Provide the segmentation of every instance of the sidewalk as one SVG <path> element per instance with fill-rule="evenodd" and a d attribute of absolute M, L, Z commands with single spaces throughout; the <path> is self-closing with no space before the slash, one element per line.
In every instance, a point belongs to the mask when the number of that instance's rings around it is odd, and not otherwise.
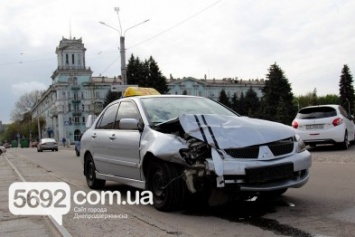
<path fill-rule="evenodd" d="M 10 152 L 6 152 L 0 156 L 0 221 L 0 236 L 11 237 L 32 237 L 42 236 L 47 237 L 54 236 L 58 236 L 52 226 L 50 222 L 46 217 L 40 216 L 21 216 L 13 215 L 9 210 L 9 188 L 12 183 L 17 182 L 22 182 L 18 176 L 6 159 L 6 158 L 10 160 L 15 159 L 14 155 Z"/>

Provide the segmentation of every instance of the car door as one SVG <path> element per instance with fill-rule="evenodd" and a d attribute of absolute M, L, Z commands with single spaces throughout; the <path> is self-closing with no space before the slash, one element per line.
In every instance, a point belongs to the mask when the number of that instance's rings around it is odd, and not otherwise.
<path fill-rule="evenodd" d="M 118 103 L 111 105 L 106 109 L 105 109 L 103 113 L 100 117 L 96 125 L 95 129 L 89 130 L 91 138 L 92 139 L 90 143 L 91 145 L 93 158 L 94 158 L 96 168 L 99 172 L 104 173 L 108 173 L 112 172 L 111 162 L 108 157 L 107 146 L 108 143 L 111 142 L 109 138 L 112 133 L 119 104 Z"/>
<path fill-rule="evenodd" d="M 354 132 L 355 126 L 354 128 L 354 123 L 351 117 L 342 106 L 339 106 L 339 110 L 342 115 L 344 118 L 344 119 L 348 133 L 348 137 L 349 141 L 353 141 L 354 139 L 355 130 Z"/>
<path fill-rule="evenodd" d="M 124 129 L 120 127 L 120 120 L 124 118 L 133 118 L 137 120 L 137 121 L 141 121 L 141 116 L 137 107 L 134 101 L 128 100 L 120 103 L 117 113 L 114 125 L 114 129 L 110 131 L 107 138 L 109 141 L 105 143 L 105 148 L 108 160 L 110 161 L 112 169 L 112 174 L 118 176 L 137 180 L 140 179 L 140 171 L 138 167 L 140 159 L 140 144 L 141 132 L 136 129 Z"/>

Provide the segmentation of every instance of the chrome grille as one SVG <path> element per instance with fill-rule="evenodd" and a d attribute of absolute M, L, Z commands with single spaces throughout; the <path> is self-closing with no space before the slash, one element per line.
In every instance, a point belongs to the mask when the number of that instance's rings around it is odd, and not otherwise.
<path fill-rule="evenodd" d="M 258 158 L 259 154 L 259 147 L 262 146 L 268 146 L 268 147 L 274 155 L 275 156 L 279 156 L 287 154 L 292 152 L 294 148 L 294 143 L 293 138 L 289 138 L 278 141 L 266 144 L 263 144 L 259 146 L 254 146 L 239 148 L 225 149 L 225 152 L 229 155 L 234 158 L 243 158 L 250 159 L 250 158 L 254 159 Z"/>
<path fill-rule="evenodd" d="M 287 154 L 292 152 L 294 147 L 294 143 L 292 138 L 288 138 L 288 139 L 281 140 L 277 142 L 267 144 L 267 145 L 274 155 L 274 156 L 278 156 Z"/>
<path fill-rule="evenodd" d="M 229 155 L 235 158 L 258 158 L 259 152 L 259 146 L 251 146 L 253 147 L 248 147 L 233 149 L 226 149 L 225 152 Z"/>

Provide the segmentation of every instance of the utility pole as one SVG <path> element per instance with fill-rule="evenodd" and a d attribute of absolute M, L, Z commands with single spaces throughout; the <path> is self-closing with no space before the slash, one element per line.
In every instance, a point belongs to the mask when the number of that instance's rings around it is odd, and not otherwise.
<path fill-rule="evenodd" d="M 148 19 L 130 27 L 123 31 L 122 28 L 119 16 L 119 9 L 120 8 L 116 7 L 113 9 L 116 11 L 118 18 L 120 29 L 120 30 L 117 29 L 105 23 L 100 21 L 99 23 L 104 25 L 120 33 L 120 47 L 121 67 L 121 71 L 122 83 L 123 85 L 127 85 L 127 77 L 126 62 L 126 58 L 125 39 L 125 35 L 127 31 L 137 26 L 149 21 L 149 19 Z"/>

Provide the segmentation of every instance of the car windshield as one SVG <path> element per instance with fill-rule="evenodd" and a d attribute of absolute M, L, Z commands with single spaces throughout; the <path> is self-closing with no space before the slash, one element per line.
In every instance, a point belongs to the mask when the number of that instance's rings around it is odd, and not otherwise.
<path fill-rule="evenodd" d="M 230 116 L 236 116 L 237 114 L 228 109 L 216 102 L 212 100 L 206 98 L 194 97 L 155 97 L 151 98 L 142 98 L 142 105 L 148 118 L 150 124 L 154 125 L 177 117 L 183 114 L 216 114 Z"/>
<path fill-rule="evenodd" d="M 323 118 L 332 117 L 337 115 L 337 113 L 335 109 L 331 107 L 312 107 L 314 108 L 309 108 L 301 109 L 297 115 L 296 118 L 301 119 L 312 119 Z"/>

